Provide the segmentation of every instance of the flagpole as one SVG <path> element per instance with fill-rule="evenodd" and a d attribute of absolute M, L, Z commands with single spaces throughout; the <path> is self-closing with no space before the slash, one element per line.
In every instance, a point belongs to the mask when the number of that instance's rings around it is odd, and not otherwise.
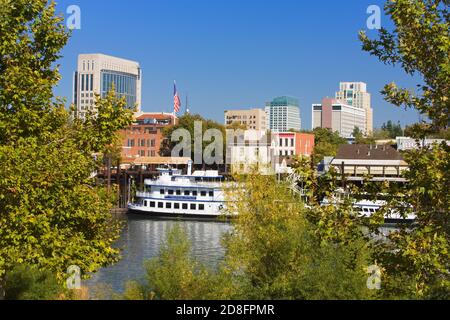
<path fill-rule="evenodd" d="M 173 123 L 174 127 L 176 125 L 175 116 L 175 104 L 173 107 L 172 117 L 173 115 Z M 174 97 L 176 93 L 176 80 L 174 80 Z"/>

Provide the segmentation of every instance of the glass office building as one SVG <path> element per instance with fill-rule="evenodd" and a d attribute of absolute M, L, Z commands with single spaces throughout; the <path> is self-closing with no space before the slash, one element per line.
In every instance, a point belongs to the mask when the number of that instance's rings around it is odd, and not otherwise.
<path fill-rule="evenodd" d="M 137 99 L 137 86 L 138 76 L 124 73 L 111 71 L 107 71 L 103 70 L 100 74 L 101 80 L 101 89 L 100 89 L 102 97 L 105 97 L 107 93 L 111 90 L 114 84 L 115 91 L 120 97 L 125 97 L 127 108 L 133 109 L 135 107 Z"/>
<path fill-rule="evenodd" d="M 113 87 L 118 96 L 125 98 L 127 108 L 136 110 L 136 114 L 141 112 L 141 88 L 142 74 L 139 63 L 115 57 L 99 54 L 81 54 L 78 58 L 78 68 L 74 75 L 73 92 L 73 102 L 76 107 L 76 115 L 80 118 L 85 118 L 87 113 L 96 113 L 95 96 L 97 93 L 104 98 Z"/>
<path fill-rule="evenodd" d="M 286 132 L 292 130 L 301 131 L 301 118 L 300 111 L 299 100 L 292 97 L 284 96 L 273 99 L 271 102 L 266 103 L 266 110 L 267 118 L 269 125 L 269 129 L 274 132 Z"/>

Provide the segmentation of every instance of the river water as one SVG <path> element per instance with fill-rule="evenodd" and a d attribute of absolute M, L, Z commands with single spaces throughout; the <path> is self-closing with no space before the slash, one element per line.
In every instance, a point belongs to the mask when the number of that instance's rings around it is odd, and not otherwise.
<path fill-rule="evenodd" d="M 231 231 L 232 227 L 229 223 L 216 222 L 212 221 L 187 221 L 165 220 L 156 220 L 143 216 L 127 215 L 127 224 L 122 233 L 122 235 L 115 246 L 122 249 L 122 259 L 115 265 L 102 269 L 91 277 L 86 283 L 87 286 L 92 288 L 101 285 L 106 285 L 111 287 L 116 292 L 122 292 L 124 288 L 125 283 L 130 280 L 141 280 L 145 274 L 144 262 L 158 255 L 161 245 L 165 239 L 166 232 L 176 224 L 180 224 L 187 234 L 192 244 L 192 252 L 193 256 L 210 267 L 214 268 L 223 258 L 225 253 L 221 243 L 222 236 Z"/>
<path fill-rule="evenodd" d="M 90 288 L 94 289 L 100 286 L 106 286 L 113 289 L 114 293 L 122 293 L 126 282 L 132 280 L 141 280 L 145 275 L 144 262 L 158 255 L 161 245 L 165 239 L 167 231 L 178 223 L 185 230 L 191 242 L 192 248 L 192 255 L 197 259 L 213 269 L 223 259 L 225 252 L 221 244 L 221 240 L 225 234 L 230 232 L 232 228 L 231 224 L 211 221 L 187 221 L 165 220 L 152 219 L 145 216 L 128 215 L 126 218 L 127 223 L 118 242 L 114 245 L 122 250 L 122 259 L 115 265 L 102 269 L 93 275 L 91 279 L 84 283 Z M 380 230 L 386 235 L 395 230 L 395 226 L 385 226 Z"/>

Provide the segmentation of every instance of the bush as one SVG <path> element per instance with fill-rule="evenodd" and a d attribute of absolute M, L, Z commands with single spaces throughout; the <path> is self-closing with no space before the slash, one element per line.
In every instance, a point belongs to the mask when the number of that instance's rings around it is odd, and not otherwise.
<path fill-rule="evenodd" d="M 5 294 L 5 300 L 53 300 L 58 299 L 59 295 L 62 293 L 63 289 L 57 280 L 56 276 L 52 273 L 48 271 L 40 271 L 37 267 L 24 265 L 18 265 L 10 271 L 6 273 Z"/>

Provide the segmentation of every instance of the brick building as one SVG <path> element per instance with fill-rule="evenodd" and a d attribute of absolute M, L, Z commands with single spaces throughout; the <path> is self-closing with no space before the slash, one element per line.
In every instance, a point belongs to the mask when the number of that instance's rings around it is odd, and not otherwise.
<path fill-rule="evenodd" d="M 162 133 L 165 128 L 173 124 L 177 120 L 172 114 L 164 113 L 142 113 L 136 117 L 134 123 L 126 129 L 122 130 L 121 134 L 122 142 L 122 157 L 123 161 L 127 161 L 143 157 L 158 157 L 161 144 L 163 138 Z"/>

